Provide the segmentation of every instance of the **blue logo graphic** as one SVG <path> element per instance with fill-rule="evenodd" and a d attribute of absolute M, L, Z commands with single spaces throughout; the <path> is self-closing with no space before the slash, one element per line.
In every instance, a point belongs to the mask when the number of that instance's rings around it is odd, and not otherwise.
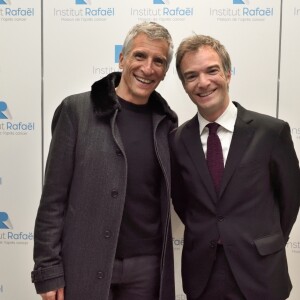
<path fill-rule="evenodd" d="M 119 57 L 122 50 L 122 45 L 115 45 L 115 63 L 119 63 Z"/>
<path fill-rule="evenodd" d="M 247 4 L 248 5 L 249 4 L 249 0 L 233 0 L 233 4 Z"/>
<path fill-rule="evenodd" d="M 13 227 L 9 218 L 8 214 L 5 212 L 0 212 L 0 229 L 12 229 Z"/>
<path fill-rule="evenodd" d="M 85 5 L 90 4 L 90 0 L 76 0 L 75 4 L 76 2 L 76 5 Z"/>
<path fill-rule="evenodd" d="M 0 119 L 11 119 L 11 115 L 8 109 L 8 107 L 6 103 L 2 101 L 0 101 Z"/>
<path fill-rule="evenodd" d="M 153 0 L 153 4 L 170 4 L 170 0 Z"/>
<path fill-rule="evenodd" d="M 5 0 L 7 1 L 1 0 L 0 1 L 0 5 L 5 5 L 9 4 L 9 1 Z"/>

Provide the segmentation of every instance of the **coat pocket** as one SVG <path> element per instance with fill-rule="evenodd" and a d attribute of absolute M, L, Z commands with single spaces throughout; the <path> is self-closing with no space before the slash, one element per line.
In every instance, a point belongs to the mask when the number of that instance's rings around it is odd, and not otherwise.
<path fill-rule="evenodd" d="M 279 251 L 285 247 L 285 242 L 282 233 L 276 233 L 271 235 L 260 238 L 259 238 L 253 241 L 260 255 L 264 256 L 267 255 L 272 254 Z"/>

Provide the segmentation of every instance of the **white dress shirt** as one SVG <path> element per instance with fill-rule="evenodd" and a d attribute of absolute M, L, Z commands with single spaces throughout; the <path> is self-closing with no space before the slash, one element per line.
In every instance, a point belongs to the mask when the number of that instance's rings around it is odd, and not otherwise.
<path fill-rule="evenodd" d="M 215 122 L 220 125 L 217 132 L 218 136 L 219 136 L 222 147 L 223 154 L 224 166 L 225 166 L 230 146 L 233 134 L 235 124 L 237 116 L 237 109 L 235 105 L 230 101 L 228 106 L 224 112 Z M 209 130 L 206 126 L 210 122 L 205 119 L 201 116 L 199 112 L 198 113 L 199 129 L 201 142 L 205 156 L 206 158 L 207 148 L 207 141 Z"/>

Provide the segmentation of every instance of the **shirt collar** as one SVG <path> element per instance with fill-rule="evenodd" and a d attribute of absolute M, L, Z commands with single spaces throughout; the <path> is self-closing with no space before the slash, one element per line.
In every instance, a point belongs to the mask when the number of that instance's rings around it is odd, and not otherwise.
<path fill-rule="evenodd" d="M 228 106 L 224 112 L 215 122 L 225 129 L 231 132 L 233 132 L 237 116 L 237 107 L 230 101 Z M 211 123 L 204 118 L 203 118 L 199 112 L 198 113 L 198 119 L 199 123 L 200 135 L 204 132 L 203 131 L 207 124 Z"/>

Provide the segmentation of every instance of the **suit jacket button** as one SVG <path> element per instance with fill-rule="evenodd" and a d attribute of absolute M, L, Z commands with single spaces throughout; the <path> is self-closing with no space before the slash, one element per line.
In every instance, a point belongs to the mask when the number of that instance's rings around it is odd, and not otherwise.
<path fill-rule="evenodd" d="M 100 271 L 98 272 L 97 273 L 97 278 L 99 279 L 103 279 L 104 277 L 104 272 Z"/>
<path fill-rule="evenodd" d="M 105 230 L 104 235 L 105 238 L 107 239 L 111 237 L 111 231 L 109 230 Z"/>
<path fill-rule="evenodd" d="M 225 216 L 218 216 L 218 221 L 222 222 L 225 218 L 223 217 Z"/>
<path fill-rule="evenodd" d="M 120 155 L 121 157 L 122 153 L 120 149 L 116 149 L 116 153 L 119 157 Z"/>
<path fill-rule="evenodd" d="M 215 248 L 217 245 L 217 241 L 213 240 L 214 241 L 210 241 L 209 246 L 210 244 L 210 248 Z"/>
<path fill-rule="evenodd" d="M 118 195 L 118 191 L 116 190 L 112 190 L 111 192 L 111 196 L 114 198 L 116 198 Z"/>

